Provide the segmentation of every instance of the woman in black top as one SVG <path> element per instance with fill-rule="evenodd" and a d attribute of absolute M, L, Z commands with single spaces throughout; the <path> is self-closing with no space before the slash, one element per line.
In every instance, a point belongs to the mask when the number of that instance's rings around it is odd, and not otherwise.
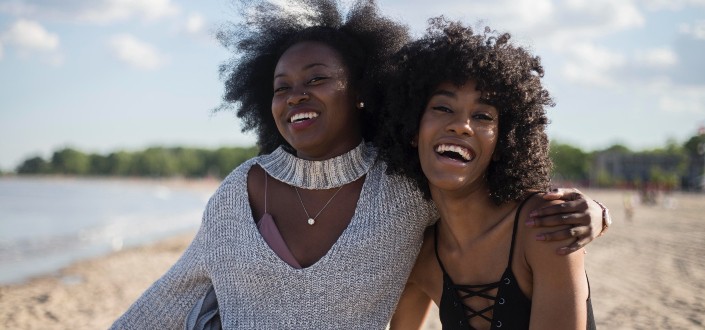
<path fill-rule="evenodd" d="M 385 130 L 379 140 L 381 154 L 393 171 L 415 178 L 419 186 L 437 205 L 441 218 L 435 227 L 428 230 L 418 259 L 392 322 L 392 328 L 407 329 L 419 326 L 430 299 L 439 306 L 443 329 L 579 329 L 594 328 L 587 278 L 584 267 L 584 253 L 573 253 L 562 257 L 554 252 L 558 245 L 537 240 L 541 232 L 517 223 L 534 221 L 530 210 L 554 204 L 541 198 L 540 192 L 549 187 L 551 165 L 545 128 L 547 121 L 544 108 L 554 104 L 540 82 L 543 72 L 539 58 L 508 42 L 510 34 L 498 34 L 486 29 L 484 34 L 475 34 L 470 28 L 439 18 L 432 21 L 427 36 L 406 46 L 393 61 L 397 67 L 390 75 L 385 123 L 396 129 Z"/>

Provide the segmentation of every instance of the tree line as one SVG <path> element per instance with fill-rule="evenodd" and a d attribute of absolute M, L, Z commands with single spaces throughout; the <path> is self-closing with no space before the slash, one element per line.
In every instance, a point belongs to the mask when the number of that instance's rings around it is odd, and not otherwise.
<path fill-rule="evenodd" d="M 665 147 L 648 150 L 634 151 L 618 143 L 606 149 L 587 152 L 568 144 L 552 141 L 550 148 L 550 155 L 554 165 L 553 173 L 554 179 L 573 182 L 583 186 L 620 187 L 640 188 L 649 185 L 663 187 L 701 190 L 704 173 L 705 161 L 705 134 L 697 134 L 688 139 L 685 143 L 681 144 L 671 141 L 667 143 Z M 600 156 L 609 153 L 613 162 L 606 166 L 597 162 Z M 624 167 L 624 171 L 618 172 L 609 170 L 616 164 Z M 639 170 L 645 163 L 649 168 Z M 632 175 L 628 176 L 624 172 Z"/>
<path fill-rule="evenodd" d="M 38 156 L 29 158 L 16 167 L 16 173 L 26 175 L 36 174 L 67 175 L 168 177 L 178 176 L 187 177 L 199 177 L 210 176 L 222 178 L 243 162 L 257 155 L 259 149 L 253 147 L 226 147 L 215 149 L 175 147 L 153 147 L 134 152 L 122 151 L 113 152 L 106 155 L 83 152 L 72 148 L 65 148 L 55 151 L 48 160 Z M 580 185 L 595 185 L 607 187 L 636 185 L 646 182 L 676 186 L 696 166 L 695 175 L 702 175 L 702 167 L 699 162 L 705 161 L 705 135 L 699 133 L 681 145 L 670 141 L 665 147 L 649 150 L 633 151 L 622 145 L 616 144 L 606 149 L 587 152 L 577 147 L 556 141 L 551 142 L 550 155 L 554 165 L 553 174 L 556 181 L 568 181 Z M 595 160 L 602 153 L 609 153 L 641 159 L 668 159 L 671 165 L 665 167 L 658 164 L 649 169 L 648 173 L 636 179 L 616 176 L 598 168 Z"/>
<path fill-rule="evenodd" d="M 48 160 L 38 156 L 29 158 L 22 162 L 16 169 L 16 174 L 76 175 L 109 176 L 172 177 L 176 176 L 189 177 L 203 177 L 207 176 L 224 177 L 240 164 L 256 155 L 258 151 L 256 147 L 226 147 L 215 149 L 175 147 L 151 147 L 144 150 L 132 152 L 124 151 L 119 151 L 106 154 L 87 153 L 71 148 L 65 148 L 55 151 Z"/>

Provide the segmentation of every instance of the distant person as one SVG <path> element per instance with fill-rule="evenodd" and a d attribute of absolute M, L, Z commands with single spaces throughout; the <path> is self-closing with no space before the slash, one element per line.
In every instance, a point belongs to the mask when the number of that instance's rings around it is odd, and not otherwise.
<path fill-rule="evenodd" d="M 486 29 L 484 34 L 477 34 L 461 23 L 448 21 L 441 17 L 431 21 L 425 36 L 403 48 L 393 60 L 398 65 L 393 71 L 385 110 L 392 131 L 380 131 L 380 152 L 390 168 L 415 180 L 422 191 L 431 196 L 439 211 L 440 220 L 426 232 L 423 245 L 391 324 L 393 329 L 415 329 L 420 326 L 430 301 L 437 303 L 443 329 L 595 329 L 583 252 L 561 257 L 551 252 L 562 243 L 537 242 L 542 230 L 519 225 L 532 219 L 531 210 L 558 204 L 541 198 L 550 183 L 549 141 L 544 130 L 548 122 L 544 108 L 554 104 L 539 80 L 544 72 L 539 59 L 509 41 L 511 35 L 494 33 Z"/>
<path fill-rule="evenodd" d="M 628 222 L 632 222 L 633 220 L 634 215 L 635 211 L 635 199 L 634 195 L 630 192 L 624 195 L 623 196 L 623 205 L 625 214 L 625 218 Z"/>
<path fill-rule="evenodd" d="M 252 15 L 243 17 L 243 23 L 220 36 L 237 51 L 233 60 L 222 69 L 226 77 L 225 101 L 234 104 L 246 130 L 255 130 L 262 155 L 241 164 L 225 180 L 208 203 L 199 232 L 177 263 L 145 292 L 113 325 L 114 329 L 182 328 L 187 315 L 213 286 L 223 329 L 384 329 L 390 319 L 421 245 L 424 230 L 435 222 L 439 215 L 408 178 L 385 174 L 386 164 L 378 159 L 374 139 L 380 128 L 372 118 L 380 110 L 379 93 L 382 89 L 378 76 L 389 56 L 408 41 L 407 28 L 380 15 L 373 1 L 356 0 L 345 20 L 333 0 L 288 1 L 286 9 L 274 3 L 257 1 L 245 10 Z M 546 216 L 536 223 L 544 225 L 569 224 L 575 227 L 551 227 L 545 237 L 549 240 L 560 240 L 568 253 L 585 245 L 599 233 L 601 208 L 585 196 L 573 191 L 566 196 L 574 200 L 536 211 Z M 313 6 L 311 11 L 298 9 Z"/>

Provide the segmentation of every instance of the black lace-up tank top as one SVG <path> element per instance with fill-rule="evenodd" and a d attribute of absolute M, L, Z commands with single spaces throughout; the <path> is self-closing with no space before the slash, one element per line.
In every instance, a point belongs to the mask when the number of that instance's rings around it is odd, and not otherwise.
<path fill-rule="evenodd" d="M 438 236 L 437 223 L 435 229 L 435 254 L 443 274 L 443 290 L 439 309 L 440 319 L 444 329 L 473 329 L 470 325 L 469 320 L 478 317 L 483 319 L 492 325 L 489 329 L 528 329 L 530 324 L 531 306 L 531 300 L 524 295 L 516 280 L 511 267 L 518 221 L 521 210 L 525 203 L 533 194 L 522 201 L 516 212 L 513 228 L 508 264 L 500 280 L 494 283 L 475 285 L 460 285 L 454 284 L 445 269 L 438 255 Z M 474 297 L 479 297 L 494 301 L 493 305 L 481 310 L 475 310 L 466 305 L 463 301 Z M 591 303 L 590 296 L 588 294 L 587 305 L 587 330 L 596 330 Z M 493 311 L 491 318 L 486 315 L 489 311 Z M 497 289 L 496 296 L 492 295 L 493 289 Z"/>

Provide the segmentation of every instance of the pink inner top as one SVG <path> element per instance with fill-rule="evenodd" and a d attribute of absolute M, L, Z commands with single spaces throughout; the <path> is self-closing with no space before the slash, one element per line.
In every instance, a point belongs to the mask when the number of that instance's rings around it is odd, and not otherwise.
<path fill-rule="evenodd" d="M 272 217 L 269 213 L 265 213 L 257 224 L 258 230 L 265 241 L 274 252 L 285 262 L 295 269 L 302 269 L 302 268 L 289 249 L 279 231 Z"/>

